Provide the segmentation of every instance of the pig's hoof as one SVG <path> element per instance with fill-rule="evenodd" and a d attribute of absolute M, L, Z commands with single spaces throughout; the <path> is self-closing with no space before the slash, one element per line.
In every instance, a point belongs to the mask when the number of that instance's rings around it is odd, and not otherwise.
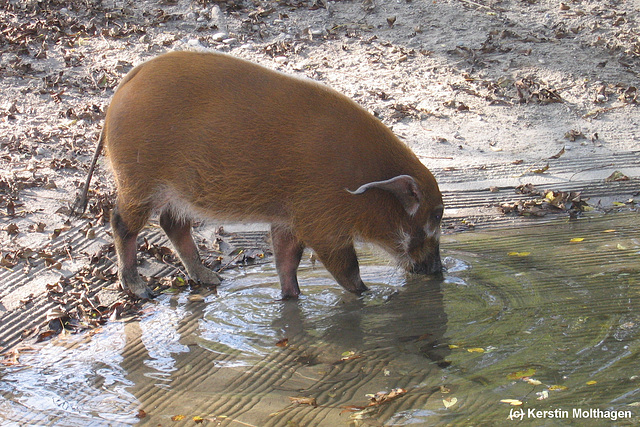
<path fill-rule="evenodd" d="M 281 298 L 280 301 L 294 300 L 298 300 L 300 295 L 300 293 L 299 291 L 295 292 L 284 292 L 284 290 L 281 294 Z"/>
<path fill-rule="evenodd" d="M 131 282 L 133 283 L 127 283 L 127 287 L 133 294 L 142 299 L 151 299 L 155 296 L 151 289 L 142 281 Z"/>
<path fill-rule="evenodd" d="M 201 283 L 201 284 L 217 286 L 221 283 L 221 276 L 217 273 L 203 266 L 192 278 L 197 282 Z"/>

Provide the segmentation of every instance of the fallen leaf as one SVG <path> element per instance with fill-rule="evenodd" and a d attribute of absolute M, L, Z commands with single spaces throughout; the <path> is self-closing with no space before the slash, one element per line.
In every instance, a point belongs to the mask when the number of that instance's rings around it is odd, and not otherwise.
<path fill-rule="evenodd" d="M 17 225 L 14 223 L 10 223 L 5 230 L 6 231 L 8 235 L 15 235 L 19 233 L 19 229 Z"/>
<path fill-rule="evenodd" d="M 311 397 L 289 397 L 290 401 L 293 403 L 303 405 L 309 405 L 315 407 L 317 407 L 317 403 L 315 398 Z"/>
<path fill-rule="evenodd" d="M 352 351 L 347 351 L 342 353 L 340 361 L 348 361 L 361 358 L 364 356 L 360 355 L 359 355 Z"/>
<path fill-rule="evenodd" d="M 558 153 L 548 158 L 551 159 L 556 159 L 560 158 L 564 153 L 565 155 L 565 147 L 563 147 Z"/>
<path fill-rule="evenodd" d="M 481 348 L 470 348 L 466 350 L 471 353 L 484 353 L 485 351 L 485 349 Z"/>
<path fill-rule="evenodd" d="M 503 399 L 499 401 L 502 403 L 507 403 L 511 405 L 512 406 L 520 406 L 524 403 L 522 401 L 515 399 Z"/>
<path fill-rule="evenodd" d="M 605 182 L 626 181 L 628 181 L 630 178 L 621 172 L 619 171 L 614 171 L 609 177 L 605 178 Z"/>
<path fill-rule="evenodd" d="M 535 386 L 541 385 L 542 383 L 541 381 L 530 378 L 522 378 L 529 384 Z"/>
<path fill-rule="evenodd" d="M 539 169 L 536 169 L 532 171 L 533 173 L 537 174 L 541 174 L 545 172 L 550 168 L 549 164 L 546 164 L 545 166 Z"/>
<path fill-rule="evenodd" d="M 147 414 L 144 410 L 140 409 L 136 415 L 136 418 L 141 419 L 146 417 L 147 415 Z"/>
<path fill-rule="evenodd" d="M 457 402 L 458 401 L 456 397 L 449 397 L 451 398 L 443 399 L 443 403 L 445 407 L 447 409 L 455 405 Z"/>
<path fill-rule="evenodd" d="M 507 375 L 507 379 L 512 380 L 517 380 L 521 379 L 535 375 L 537 369 L 531 368 L 528 369 L 523 371 L 518 371 L 511 373 Z"/>
<path fill-rule="evenodd" d="M 586 384 L 589 385 L 593 385 L 597 384 L 597 381 L 591 380 L 592 381 L 587 381 Z"/>
<path fill-rule="evenodd" d="M 538 395 L 537 400 L 544 400 L 548 398 L 549 394 L 547 390 L 544 390 L 540 392 L 535 393 Z"/>
<path fill-rule="evenodd" d="M 506 255 L 510 256 L 521 257 L 525 257 L 530 255 L 532 253 L 530 252 L 510 252 Z"/>
<path fill-rule="evenodd" d="M 397 388 L 387 392 L 379 392 L 374 395 L 369 395 L 370 399 L 368 406 L 375 406 L 383 404 L 395 399 L 407 393 L 407 389 Z"/>
<path fill-rule="evenodd" d="M 196 424 L 200 424 L 204 422 L 204 419 L 202 417 L 198 416 L 193 416 L 192 419 Z"/>
<path fill-rule="evenodd" d="M 184 415 L 174 415 L 176 416 L 172 416 L 171 419 L 173 421 L 181 421 L 185 419 L 187 417 Z"/>
<path fill-rule="evenodd" d="M 573 238 L 569 240 L 571 241 L 569 242 L 576 243 L 584 241 L 584 238 Z"/>
<path fill-rule="evenodd" d="M 275 344 L 278 347 L 287 347 L 288 345 L 288 338 L 284 338 L 280 340 Z"/>
<path fill-rule="evenodd" d="M 563 391 L 568 389 L 568 387 L 561 385 L 553 385 L 548 388 L 551 391 Z"/>

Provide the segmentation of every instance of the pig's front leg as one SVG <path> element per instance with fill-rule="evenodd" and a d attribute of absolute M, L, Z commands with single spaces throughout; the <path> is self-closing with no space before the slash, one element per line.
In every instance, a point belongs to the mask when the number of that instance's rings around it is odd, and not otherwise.
<path fill-rule="evenodd" d="M 304 246 L 287 226 L 276 224 L 271 224 L 271 236 L 275 259 L 276 266 L 280 280 L 283 299 L 292 299 L 296 298 L 300 295 L 300 291 L 297 279 L 297 270 L 304 250 Z"/>
<path fill-rule="evenodd" d="M 358 261 L 356 253 L 353 244 L 343 247 L 334 248 L 324 244 L 314 245 L 310 245 L 316 253 L 316 254 L 325 267 L 342 287 L 352 293 L 360 294 L 368 289 L 361 280 Z"/>

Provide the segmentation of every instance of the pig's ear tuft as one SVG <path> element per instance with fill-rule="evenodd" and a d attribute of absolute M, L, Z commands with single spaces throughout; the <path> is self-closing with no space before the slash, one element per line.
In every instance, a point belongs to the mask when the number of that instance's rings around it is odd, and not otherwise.
<path fill-rule="evenodd" d="M 415 179 L 408 175 L 400 175 L 387 180 L 371 182 L 363 185 L 354 191 L 347 190 L 350 194 L 358 195 L 363 193 L 372 188 L 378 188 L 392 193 L 400 202 L 408 214 L 412 216 L 418 211 L 422 198 L 418 185 Z"/>

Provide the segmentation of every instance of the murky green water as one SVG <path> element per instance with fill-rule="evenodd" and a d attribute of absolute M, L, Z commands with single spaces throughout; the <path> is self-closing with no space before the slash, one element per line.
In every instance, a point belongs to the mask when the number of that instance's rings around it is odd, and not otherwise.
<path fill-rule="evenodd" d="M 298 302 L 278 302 L 279 288 L 272 264 L 228 272 L 225 285 L 202 301 L 192 301 L 188 293 L 158 298 L 138 322 L 112 322 L 96 334 L 57 340 L 21 357 L 21 366 L 0 368 L 0 425 L 194 425 L 193 416 L 202 417 L 208 425 L 252 426 L 429 425 L 504 425 L 522 409 L 526 425 L 636 425 L 640 419 L 640 229 L 636 212 L 570 222 L 560 221 L 519 229 L 444 235 L 442 247 L 449 270 L 442 281 L 406 276 L 375 255 L 363 255 L 363 277 L 372 290 L 360 299 L 343 293 L 324 270 L 305 262 L 299 274 L 304 297 Z M 400 388 L 407 393 L 388 402 L 368 407 L 368 395 Z M 521 400 L 522 407 L 499 402 L 504 399 Z M 622 411 L 622 417 L 612 422 L 614 411 Z M 147 413 L 142 419 L 136 417 L 140 408 Z M 293 404 L 289 397 L 308 399 Z"/>

